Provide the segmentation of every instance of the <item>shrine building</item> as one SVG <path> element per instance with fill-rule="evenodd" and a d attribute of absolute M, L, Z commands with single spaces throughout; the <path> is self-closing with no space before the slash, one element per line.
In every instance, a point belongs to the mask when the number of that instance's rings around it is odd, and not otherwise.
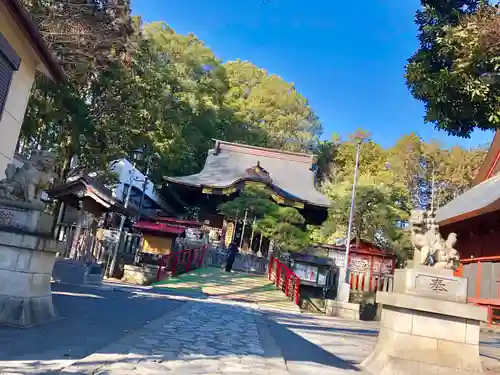
<path fill-rule="evenodd" d="M 310 154 L 284 151 L 234 143 L 214 139 L 214 147 L 209 150 L 204 167 L 199 173 L 181 177 L 164 177 L 165 184 L 162 190 L 164 197 L 178 209 L 186 211 L 191 208 L 198 207 L 197 219 L 208 228 L 221 233 L 221 245 L 226 245 L 233 240 L 241 244 L 244 249 L 251 249 L 255 252 L 260 250 L 265 251 L 269 244 L 265 238 L 253 238 L 250 217 L 245 218 L 242 211 L 240 219 L 233 222 L 227 220 L 216 212 L 219 204 L 235 198 L 247 183 L 261 183 L 270 190 L 270 198 L 279 204 L 297 208 L 309 224 L 320 224 L 326 219 L 329 199 L 316 190 L 316 173 L 317 169 L 315 156 Z"/>
<path fill-rule="evenodd" d="M 452 231 L 458 235 L 456 247 L 460 254 L 461 264 L 456 274 L 468 278 L 468 298 L 469 302 L 485 305 L 489 310 L 490 323 L 500 323 L 500 249 L 498 245 L 500 239 L 500 132 L 497 131 L 484 161 L 473 183 L 473 187 L 455 199 L 438 209 L 436 213 L 436 220 L 445 239 Z"/>

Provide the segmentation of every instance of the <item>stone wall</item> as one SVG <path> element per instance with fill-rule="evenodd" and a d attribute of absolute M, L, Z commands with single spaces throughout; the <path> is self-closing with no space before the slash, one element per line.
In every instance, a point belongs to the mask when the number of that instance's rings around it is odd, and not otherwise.
<path fill-rule="evenodd" d="M 129 265 L 125 265 L 123 274 L 122 281 L 134 284 L 141 285 L 150 285 L 156 281 L 157 272 L 159 267 L 155 265 L 145 265 L 139 266 Z"/>

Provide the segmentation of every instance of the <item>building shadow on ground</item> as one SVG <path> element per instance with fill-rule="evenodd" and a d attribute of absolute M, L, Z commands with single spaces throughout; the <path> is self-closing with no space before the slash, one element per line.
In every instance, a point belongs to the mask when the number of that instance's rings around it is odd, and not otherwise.
<path fill-rule="evenodd" d="M 167 290 L 147 290 L 130 288 L 126 290 L 108 290 L 58 284 L 53 284 L 54 305 L 63 319 L 53 323 L 29 329 L 20 329 L 5 327 L 0 328 L 0 373 L 8 373 L 51 374 L 51 369 L 45 365 L 50 361 L 60 361 L 69 363 L 80 360 L 96 352 L 103 353 L 104 348 L 109 344 L 140 331 L 153 321 L 181 307 L 185 303 Z M 284 356 L 287 361 L 305 361 L 342 369 L 358 370 L 356 364 L 331 354 L 288 329 L 286 325 L 282 325 L 260 317 L 268 329 L 278 350 L 270 350 L 267 342 L 268 350 L 258 356 L 267 358 Z M 202 350 L 195 349 L 182 352 L 189 357 L 203 355 Z M 110 365 L 117 361 L 95 361 L 91 366 L 98 367 Z M 232 309 L 241 309 L 255 311 L 251 308 L 237 304 L 225 305 Z M 194 304 L 222 303 L 200 298 L 195 300 Z M 142 355 L 142 360 L 158 360 L 158 355 Z M 64 368 L 52 373 L 65 374 Z M 126 358 L 120 358 L 120 362 L 131 361 Z M 227 331 L 228 338 L 234 333 Z M 291 318 L 293 314 L 283 314 Z M 24 367 L 18 367 L 21 361 Z M 304 317 L 298 314 L 294 316 Z"/>
<path fill-rule="evenodd" d="M 139 354 L 141 361 L 162 362 L 161 354 L 135 353 L 137 358 L 127 358 L 126 354 L 134 354 L 134 350 L 121 352 L 106 348 L 110 343 L 147 335 L 157 337 L 158 328 L 150 328 L 166 314 L 171 313 L 173 318 L 186 301 L 196 306 L 207 304 L 223 304 L 227 309 L 244 310 L 253 314 L 256 310 L 241 304 L 226 304 L 222 301 L 209 299 L 199 293 L 180 300 L 178 294 L 166 289 L 125 288 L 118 290 L 110 290 L 57 284 L 53 284 L 54 305 L 63 319 L 57 322 L 29 329 L 20 329 L 5 327 L 0 328 L 0 373 L 35 374 L 66 374 L 75 373 L 63 368 L 52 370 L 50 361 L 66 362 L 66 367 L 96 352 L 103 354 L 123 355 L 117 359 L 101 360 L 86 362 L 86 367 L 101 368 L 118 363 L 137 362 Z M 356 337 L 358 341 L 375 341 L 378 330 L 374 324 L 286 312 L 268 311 L 256 317 L 258 326 L 268 333 L 267 339 L 262 334 L 260 340 L 264 348 L 264 354 L 253 355 L 268 359 L 279 359 L 283 357 L 288 364 L 295 363 L 318 365 L 319 373 L 326 368 L 346 370 L 361 372 L 358 363 L 362 358 L 353 359 L 349 352 L 356 352 L 358 348 L 348 343 L 338 343 L 333 351 L 343 355 L 337 355 L 297 333 L 298 332 L 322 333 L 327 336 Z M 204 354 L 204 348 L 194 347 L 183 350 L 182 357 L 173 358 L 181 362 L 198 357 L 205 359 L 218 357 Z M 230 340 L 235 333 L 229 330 L 225 332 Z"/>

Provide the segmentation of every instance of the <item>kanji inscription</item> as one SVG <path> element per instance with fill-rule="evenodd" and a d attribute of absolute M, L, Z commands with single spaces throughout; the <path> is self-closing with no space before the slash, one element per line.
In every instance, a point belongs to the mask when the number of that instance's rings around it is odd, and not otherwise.
<path fill-rule="evenodd" d="M 445 282 L 445 280 L 440 278 L 432 278 L 430 282 L 430 289 L 436 292 L 448 292 L 447 285 Z"/>

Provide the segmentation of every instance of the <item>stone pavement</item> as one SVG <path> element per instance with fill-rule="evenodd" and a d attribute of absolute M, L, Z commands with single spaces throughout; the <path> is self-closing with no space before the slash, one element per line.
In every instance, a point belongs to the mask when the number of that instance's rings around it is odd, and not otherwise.
<path fill-rule="evenodd" d="M 225 292 L 231 296 L 238 289 L 237 302 L 220 295 L 208 297 L 199 291 L 192 290 L 185 294 L 170 294 L 168 288 L 126 288 L 118 287 L 113 290 L 87 290 L 87 293 L 103 296 L 93 307 L 96 318 L 83 315 L 85 323 L 98 323 L 99 317 L 107 322 L 98 326 L 107 343 L 98 347 L 94 338 L 87 344 L 85 334 L 70 328 L 77 322 L 64 326 L 70 335 L 76 331 L 81 335 L 70 340 L 63 330 L 48 326 L 57 333 L 63 343 L 78 351 L 70 356 L 62 356 L 61 346 L 53 349 L 47 345 L 41 355 L 32 350 L 19 357 L 0 357 L 0 374 L 101 374 L 145 374 L 221 374 L 332 375 L 365 374 L 358 366 L 374 345 L 379 330 L 376 322 L 352 322 L 322 315 L 302 314 L 290 309 L 271 309 L 263 297 L 264 305 L 260 306 L 257 299 L 248 295 L 258 290 L 255 285 L 244 288 L 238 280 L 243 280 L 248 276 L 236 275 L 231 280 L 224 273 L 221 284 L 231 287 Z M 482 337 L 481 351 L 487 375 L 500 374 L 500 337 L 492 334 Z M 155 311 L 148 316 L 164 312 L 150 321 L 142 321 L 143 328 L 127 323 L 130 328 L 122 332 L 118 339 L 112 339 L 126 324 L 119 321 L 130 319 L 127 314 L 134 314 L 135 319 L 144 315 L 130 309 L 147 310 L 149 305 Z M 114 299 L 120 310 L 103 315 L 100 307 L 111 309 L 112 303 L 102 304 L 107 298 Z M 200 288 L 217 288 L 217 274 L 213 274 L 210 282 Z M 85 327 L 91 337 L 97 337 L 96 332 L 90 324 Z M 110 326 L 111 334 L 106 331 L 106 325 Z M 80 342 L 81 348 L 76 347 L 74 342 Z M 125 301 L 124 297 L 129 300 L 130 308 Z M 115 322 L 109 320 L 108 316 L 114 318 Z"/>
<path fill-rule="evenodd" d="M 303 314 L 298 316 L 294 314 L 268 313 L 270 331 L 277 344 L 281 349 L 287 364 L 287 368 L 290 374 L 297 375 L 315 374 L 328 375 L 352 374 L 365 375 L 358 365 L 370 352 L 376 341 L 378 325 L 374 322 L 349 321 L 322 315 Z"/>
<path fill-rule="evenodd" d="M 299 308 L 294 304 L 264 276 L 237 272 L 228 273 L 218 268 L 203 268 L 155 284 L 156 287 L 166 288 L 167 290 L 194 293 L 202 293 L 213 298 L 224 299 L 241 302 L 250 303 L 256 303 L 263 309 L 271 309 L 283 311 L 300 312 Z"/>
<path fill-rule="evenodd" d="M 111 345 L 88 357 L 62 369 L 61 374 L 87 374 L 104 375 L 133 374 L 254 374 L 258 375 L 287 374 L 285 363 L 270 338 L 262 327 L 262 315 L 254 307 L 237 304 L 222 303 L 218 301 L 197 301 L 193 299 L 173 314 L 168 314 L 139 332 Z"/>
<path fill-rule="evenodd" d="M 92 288 L 58 284 L 52 284 L 54 306 L 62 319 L 53 323 L 28 329 L 22 329 L 7 327 L 0 327 L 0 373 L 13 372 L 31 373 L 39 366 L 41 374 L 43 369 L 57 368 L 87 356 L 130 333 L 140 329 L 147 324 L 182 306 L 185 301 L 169 297 L 164 291 L 159 291 L 154 294 L 145 294 L 141 288 L 129 288 L 121 290 L 115 290 L 107 288 Z"/>

